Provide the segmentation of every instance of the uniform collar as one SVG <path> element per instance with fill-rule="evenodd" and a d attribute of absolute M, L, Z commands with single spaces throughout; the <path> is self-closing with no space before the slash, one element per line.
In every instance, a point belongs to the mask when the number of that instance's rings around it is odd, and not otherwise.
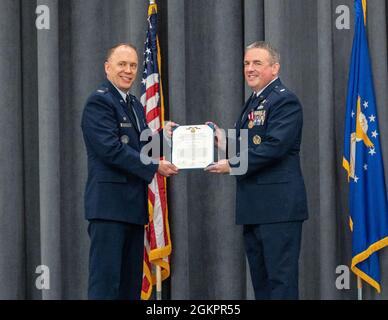
<path fill-rule="evenodd" d="M 277 77 L 274 79 L 269 83 L 262 89 L 258 92 L 255 92 L 255 93 L 257 97 L 261 97 L 260 96 L 264 91 L 266 89 L 273 83 L 280 78 L 278 77 Z"/>
<path fill-rule="evenodd" d="M 126 102 L 126 94 L 120 90 L 115 86 L 107 79 L 106 80 L 103 84 L 103 86 L 107 87 L 112 94 L 119 100 L 124 100 L 122 101 Z"/>
<path fill-rule="evenodd" d="M 129 94 L 129 92 L 125 93 L 125 92 L 121 90 L 111 82 L 112 86 L 118 91 L 124 100 L 125 101 L 127 101 L 127 98 Z"/>

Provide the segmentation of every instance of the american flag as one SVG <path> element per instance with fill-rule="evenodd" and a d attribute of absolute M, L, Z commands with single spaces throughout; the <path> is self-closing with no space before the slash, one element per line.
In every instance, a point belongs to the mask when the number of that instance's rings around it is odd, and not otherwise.
<path fill-rule="evenodd" d="M 153 286 L 156 282 L 155 267 L 160 265 L 162 281 L 170 276 L 170 265 L 169 257 L 171 253 L 171 241 L 168 220 L 168 216 L 166 192 L 166 179 L 157 172 L 148 188 L 149 223 L 146 227 L 145 232 L 144 262 L 143 271 L 143 278 L 141 298 L 148 301 L 152 293 Z M 164 119 L 164 109 L 161 78 L 161 61 L 158 38 L 157 37 L 157 5 L 154 3 L 149 5 L 148 14 L 148 27 L 144 52 L 144 68 L 141 89 L 141 102 L 144 108 L 148 125 L 153 131 L 158 131 L 162 128 Z"/>

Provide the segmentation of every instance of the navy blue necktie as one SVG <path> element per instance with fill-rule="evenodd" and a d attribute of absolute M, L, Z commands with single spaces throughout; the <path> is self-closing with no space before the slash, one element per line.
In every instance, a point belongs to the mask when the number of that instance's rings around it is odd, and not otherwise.
<path fill-rule="evenodd" d="M 140 125 L 138 117 L 135 110 L 134 111 L 134 106 L 132 105 L 131 100 L 128 94 L 127 93 L 126 100 L 126 101 L 129 111 L 133 117 L 136 123 L 136 125 L 139 131 L 140 131 Z"/>

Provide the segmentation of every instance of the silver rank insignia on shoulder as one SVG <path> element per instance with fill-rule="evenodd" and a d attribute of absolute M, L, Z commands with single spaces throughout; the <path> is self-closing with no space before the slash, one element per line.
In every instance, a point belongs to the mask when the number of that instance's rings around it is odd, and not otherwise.
<path fill-rule="evenodd" d="M 126 135 L 124 135 L 120 137 L 120 141 L 125 144 L 128 144 L 129 142 L 129 137 Z"/>
<path fill-rule="evenodd" d="M 109 89 L 107 88 L 100 88 L 102 89 L 98 89 L 97 92 L 100 93 L 105 93 L 109 91 Z"/>
<path fill-rule="evenodd" d="M 281 89 L 280 92 L 282 92 L 286 91 L 286 89 Z"/>

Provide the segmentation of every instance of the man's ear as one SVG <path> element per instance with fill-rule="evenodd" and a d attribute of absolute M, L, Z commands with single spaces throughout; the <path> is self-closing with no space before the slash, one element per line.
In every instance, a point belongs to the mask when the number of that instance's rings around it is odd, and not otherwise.
<path fill-rule="evenodd" d="M 108 74 L 110 67 L 110 65 L 108 61 L 107 61 L 104 63 L 105 73 Z"/>
<path fill-rule="evenodd" d="M 279 74 L 280 70 L 280 65 L 279 63 L 275 63 L 274 65 L 273 63 L 272 69 L 272 73 L 274 76 Z"/>

